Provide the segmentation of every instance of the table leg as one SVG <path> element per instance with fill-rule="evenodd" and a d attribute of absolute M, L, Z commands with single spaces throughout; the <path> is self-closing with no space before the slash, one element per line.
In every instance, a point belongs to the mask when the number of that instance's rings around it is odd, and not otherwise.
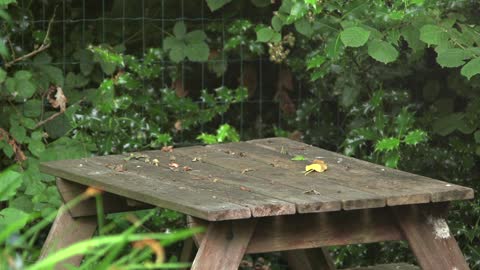
<path fill-rule="evenodd" d="M 397 207 L 392 208 L 397 221 L 415 256 L 419 264 L 423 270 L 468 270 L 469 267 L 456 241 L 450 231 L 445 219 L 436 211 L 435 206 L 429 205 L 420 206 L 420 205 Z"/>
<path fill-rule="evenodd" d="M 97 227 L 97 221 L 96 217 L 85 217 L 73 218 L 68 211 L 64 211 L 58 215 L 53 223 L 43 247 L 41 251 L 40 260 L 57 251 L 77 242 L 91 238 Z M 55 268 L 57 270 L 64 269 L 68 269 L 67 265 L 79 266 L 84 256 L 74 256 L 58 264 Z"/>
<path fill-rule="evenodd" d="M 211 222 L 208 226 L 206 233 L 201 242 L 200 247 L 192 265 L 192 270 L 237 270 L 244 255 L 255 228 L 257 220 L 255 219 L 247 219 L 245 220 L 240 220 L 217 222 Z"/>
<path fill-rule="evenodd" d="M 327 249 L 325 248 L 311 248 L 313 249 L 290 250 L 285 252 L 289 267 L 293 270 L 336 270 L 334 263 Z"/>

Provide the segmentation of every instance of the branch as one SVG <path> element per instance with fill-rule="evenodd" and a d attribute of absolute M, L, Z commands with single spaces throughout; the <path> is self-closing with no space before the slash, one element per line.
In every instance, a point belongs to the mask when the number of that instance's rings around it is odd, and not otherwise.
<path fill-rule="evenodd" d="M 66 111 L 60 111 L 52 115 L 46 119 L 43 120 L 37 123 L 34 128 L 35 129 L 41 126 L 50 121 L 51 121 L 57 117 L 63 114 Z"/>
<path fill-rule="evenodd" d="M 16 58 L 9 62 L 5 63 L 5 68 L 9 68 L 10 67 L 16 63 L 32 57 L 44 51 L 50 47 L 51 43 L 49 42 L 49 38 L 51 30 L 55 16 L 57 7 L 55 7 L 54 13 L 52 17 L 49 22 L 46 34 L 42 43 L 39 47 L 31 52 L 20 57 Z"/>

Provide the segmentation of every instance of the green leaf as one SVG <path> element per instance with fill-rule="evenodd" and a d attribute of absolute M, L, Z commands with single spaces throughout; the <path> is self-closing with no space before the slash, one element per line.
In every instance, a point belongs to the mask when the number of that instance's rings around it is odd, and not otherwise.
<path fill-rule="evenodd" d="M 264 7 L 268 6 L 272 4 L 272 1 L 270 0 L 251 0 L 252 4 L 253 4 L 257 7 Z"/>
<path fill-rule="evenodd" d="M 418 130 L 410 131 L 405 137 L 404 142 L 408 145 L 415 145 L 419 143 L 423 142 L 427 140 L 427 135 L 424 131 L 417 129 Z"/>
<path fill-rule="evenodd" d="M 420 41 L 420 32 L 417 28 L 410 25 L 408 25 L 401 30 L 401 34 L 405 40 L 408 44 L 409 47 L 414 51 L 420 51 L 424 49 L 425 45 L 424 43 Z"/>
<path fill-rule="evenodd" d="M 435 25 L 427 24 L 429 25 L 424 25 L 420 30 L 420 40 L 430 45 L 439 45 L 448 39 L 448 34 L 445 30 L 440 27 L 436 25 Z"/>
<path fill-rule="evenodd" d="M 188 59 L 194 62 L 206 62 L 208 59 L 210 52 L 210 50 L 208 46 L 205 42 L 199 42 L 201 43 L 196 43 L 188 44 L 185 49 L 185 54 Z"/>
<path fill-rule="evenodd" d="M 438 54 L 436 59 L 438 64 L 443 67 L 450 67 L 452 68 L 461 66 L 465 64 L 464 60 L 468 57 L 463 49 L 453 48 L 448 48 L 450 49 L 441 50 Z"/>
<path fill-rule="evenodd" d="M 32 97 L 36 91 L 36 88 L 34 84 L 28 80 L 26 79 L 16 79 L 15 82 L 15 88 L 18 95 L 21 98 L 27 99 Z"/>
<path fill-rule="evenodd" d="M 178 21 L 174 26 L 173 31 L 174 35 L 178 38 L 183 38 L 186 34 L 186 26 L 184 22 L 182 21 Z"/>
<path fill-rule="evenodd" d="M 217 137 L 215 135 L 203 133 L 201 135 L 197 136 L 197 139 L 202 141 L 203 143 L 208 144 L 213 144 L 217 143 Z"/>
<path fill-rule="evenodd" d="M 37 99 L 31 99 L 26 102 L 23 107 L 23 112 L 26 117 L 36 117 L 40 116 L 42 107 L 42 103 L 41 100 Z"/>
<path fill-rule="evenodd" d="M 301 20 L 296 21 L 294 25 L 296 30 L 300 33 L 308 37 L 311 37 L 313 34 L 313 29 L 311 24 L 306 18 L 302 18 Z"/>
<path fill-rule="evenodd" d="M 191 32 L 190 31 L 187 35 L 186 33 L 186 38 L 185 36 L 187 42 L 201 42 L 205 40 L 206 40 L 207 36 L 204 31 L 200 30 L 196 30 Z"/>
<path fill-rule="evenodd" d="M 326 60 L 327 59 L 323 56 L 319 54 L 318 54 L 313 57 L 311 57 L 307 58 L 307 70 L 309 70 L 315 68 L 319 68 Z"/>
<path fill-rule="evenodd" d="M 290 159 L 293 161 L 303 161 L 307 159 L 302 155 L 297 155 L 292 158 Z"/>
<path fill-rule="evenodd" d="M 480 58 L 475 58 L 471 60 L 461 69 L 461 74 L 469 79 L 469 80 L 474 76 L 478 74 L 480 74 Z"/>
<path fill-rule="evenodd" d="M 19 231 L 25 227 L 29 219 L 29 215 L 18 209 L 13 208 L 9 207 L 11 208 L 6 208 L 0 211 L 0 242 L 3 242 L 3 238 L 7 237 L 12 234 Z M 6 233 L 9 235 L 2 235 Z"/>
<path fill-rule="evenodd" d="M 480 130 L 477 130 L 474 134 L 474 139 L 477 144 L 480 144 Z"/>
<path fill-rule="evenodd" d="M 392 137 L 388 138 L 384 138 L 376 143 L 375 147 L 375 151 L 380 151 L 385 152 L 392 151 L 398 149 L 400 144 L 400 140 L 397 138 Z"/>
<path fill-rule="evenodd" d="M 45 147 L 44 143 L 40 140 L 33 140 L 29 143 L 28 148 L 32 154 L 38 157 L 40 156 L 45 149 Z"/>
<path fill-rule="evenodd" d="M 185 53 L 186 47 L 184 44 L 178 44 L 180 45 L 176 46 L 171 49 L 170 48 L 169 56 L 172 61 L 177 63 L 183 61 L 185 57 Z"/>
<path fill-rule="evenodd" d="M 0 0 L 0 4 L 1 8 L 5 8 L 7 5 L 11 4 L 15 4 L 17 3 L 16 0 Z"/>
<path fill-rule="evenodd" d="M 359 27 L 351 27 L 344 29 L 340 34 L 340 38 L 344 45 L 348 47 L 360 47 L 364 45 L 368 40 L 370 35 L 370 31 L 363 29 L 365 28 Z"/>
<path fill-rule="evenodd" d="M 17 142 L 22 143 L 26 142 L 27 137 L 26 134 L 26 129 L 23 127 L 17 124 L 18 125 L 12 125 L 12 127 L 10 129 L 10 133 Z"/>
<path fill-rule="evenodd" d="M 408 111 L 408 110 L 405 106 L 396 117 L 395 120 L 396 127 L 396 131 L 399 137 L 403 136 L 404 133 L 409 129 L 410 129 L 414 122 L 414 115 Z"/>
<path fill-rule="evenodd" d="M 390 151 L 385 154 L 385 166 L 392 168 L 397 168 L 400 157 L 400 155 L 398 151 Z"/>
<path fill-rule="evenodd" d="M 460 113 L 453 113 L 455 114 L 450 114 L 437 120 L 433 122 L 433 127 L 432 127 L 434 132 L 441 135 L 441 136 L 445 136 L 453 132 L 458 129 L 461 125 L 463 125 L 464 118 L 464 114 Z"/>
<path fill-rule="evenodd" d="M 373 40 L 369 42 L 368 47 L 368 54 L 373 58 L 376 60 L 385 64 L 392 62 L 396 60 L 399 54 L 398 52 L 391 44 L 384 41 L 378 40 Z"/>
<path fill-rule="evenodd" d="M 232 1 L 233 0 L 207 0 L 207 4 L 211 11 L 215 11 L 222 7 L 228 3 Z"/>
<path fill-rule="evenodd" d="M 22 182 L 22 175 L 19 173 L 9 168 L 0 173 L 0 201 L 4 201 L 8 200 L 13 197 L 16 193 L 16 190 L 21 186 Z"/>
<path fill-rule="evenodd" d="M 269 27 L 263 27 L 256 31 L 257 39 L 258 42 L 269 42 L 273 39 L 276 32 L 271 28 Z"/>
<path fill-rule="evenodd" d="M 3 83 L 5 80 L 7 76 L 7 74 L 1 67 L 0 70 L 0 83 Z"/>
<path fill-rule="evenodd" d="M 42 66 L 41 70 L 46 74 L 50 81 L 52 83 L 59 86 L 63 86 L 64 83 L 63 70 L 57 67 L 48 65 L 43 65 L 45 66 Z"/>

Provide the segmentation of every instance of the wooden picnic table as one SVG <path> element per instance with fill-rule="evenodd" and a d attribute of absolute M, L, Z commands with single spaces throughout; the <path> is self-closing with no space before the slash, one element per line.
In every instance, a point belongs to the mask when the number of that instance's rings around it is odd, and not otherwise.
<path fill-rule="evenodd" d="M 84 191 L 87 185 L 104 191 L 105 211 L 109 213 L 142 208 L 137 202 L 178 211 L 190 216 L 190 224 L 207 226 L 206 233 L 195 235 L 195 241 L 200 245 L 191 269 L 202 270 L 237 269 L 245 253 L 260 253 L 285 250 L 291 269 L 334 269 L 331 259 L 323 247 L 397 240 L 407 240 L 420 268 L 427 270 L 461 270 L 469 268 L 445 220 L 449 201 L 471 199 L 474 195 L 472 189 L 366 162 L 285 138 L 271 138 L 236 143 L 178 148 L 171 152 L 155 151 L 41 163 L 41 171 L 58 177 L 57 184 L 63 200 L 67 202 Z M 56 219 L 42 254 L 92 236 L 96 228 L 95 203 L 91 200 L 81 203 Z M 325 172 L 304 174 L 305 167 L 315 159 L 324 161 L 329 166 Z M 298 154 L 306 160 L 295 161 L 291 159 Z M 412 269 L 409 265 L 391 269 Z M 375 269 L 390 269 L 386 265 Z M 75 259 L 70 263 L 79 263 L 79 258 Z"/>

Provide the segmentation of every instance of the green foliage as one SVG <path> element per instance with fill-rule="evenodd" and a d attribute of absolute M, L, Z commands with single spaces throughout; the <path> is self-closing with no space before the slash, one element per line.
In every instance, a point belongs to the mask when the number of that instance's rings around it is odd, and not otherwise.
<path fill-rule="evenodd" d="M 176 23 L 173 29 L 174 36 L 165 38 L 163 45 L 164 50 L 169 52 L 169 56 L 171 60 L 178 63 L 182 61 L 186 58 L 192 61 L 197 62 L 204 62 L 208 59 L 210 51 L 209 47 L 205 41 L 207 37 L 204 31 L 200 30 L 197 30 L 187 33 L 185 22 L 181 21 Z"/>
<path fill-rule="evenodd" d="M 228 142 L 238 142 L 240 139 L 239 133 L 235 130 L 236 129 L 228 124 L 223 124 L 217 129 L 217 133 L 215 135 L 211 134 L 203 133 L 198 136 L 197 139 L 202 141 L 205 144 L 214 144 Z"/>

